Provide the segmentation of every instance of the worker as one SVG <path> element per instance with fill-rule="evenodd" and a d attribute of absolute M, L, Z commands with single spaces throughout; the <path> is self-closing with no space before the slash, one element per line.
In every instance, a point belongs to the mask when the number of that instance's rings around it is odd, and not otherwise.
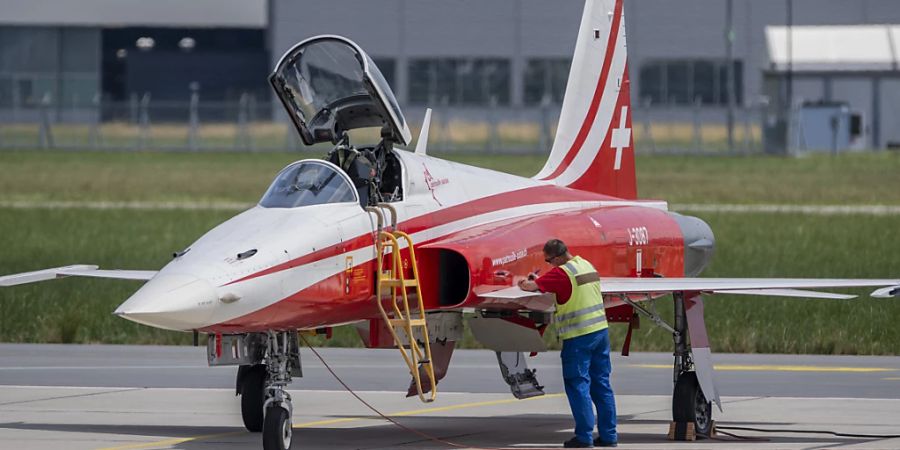
<path fill-rule="evenodd" d="M 555 267 L 538 278 L 535 273 L 517 283 L 522 290 L 554 293 L 556 297 L 555 321 L 558 335 L 563 341 L 561 356 L 565 389 L 575 422 L 575 436 L 563 444 L 567 448 L 617 447 L 615 399 L 609 380 L 611 369 L 608 329 L 600 288 L 599 275 L 588 260 L 571 254 L 563 241 L 551 238 L 542 248 L 545 261 Z M 596 407 L 596 421 L 599 437 L 592 439 L 595 416 Z"/>

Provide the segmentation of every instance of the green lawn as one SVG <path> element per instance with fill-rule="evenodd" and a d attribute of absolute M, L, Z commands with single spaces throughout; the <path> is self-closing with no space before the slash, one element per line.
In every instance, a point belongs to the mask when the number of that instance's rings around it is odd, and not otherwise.
<path fill-rule="evenodd" d="M 0 152 L 0 200 L 221 201 L 254 202 L 279 168 L 305 155 L 286 154 L 75 153 L 76 152 Z M 638 160 L 641 196 L 666 199 L 673 203 L 743 203 L 900 204 L 900 155 L 884 153 L 796 159 L 768 158 L 643 157 Z M 813 216 L 782 214 L 706 214 L 699 214 L 716 232 L 718 252 L 705 276 L 764 277 L 900 277 L 900 221 L 899 216 Z M 208 229 L 234 214 L 227 211 L 168 211 L 0 208 L 0 274 L 78 263 L 94 263 L 109 268 L 156 269 Z M 866 299 L 848 301 L 716 296 L 707 300 L 707 321 L 715 351 L 813 353 L 900 354 L 900 302 Z M 126 281 L 67 279 L 0 289 L 0 341 L 17 342 L 189 343 L 190 335 L 151 329 L 111 316 L 113 309 L 139 286 Z M 536 173 L 544 159 L 538 156 L 453 156 L 454 159 L 523 174 Z M 634 350 L 671 351 L 671 336 L 647 323 L 635 335 Z M 330 345 L 350 345 L 358 343 L 351 329 L 341 329 Z M 625 327 L 613 327 L 613 346 L 620 346 Z M 671 301 L 660 300 L 660 310 L 670 316 Z"/>
<path fill-rule="evenodd" d="M 256 202 L 280 168 L 295 160 L 321 156 L 308 153 L 242 153 L 52 152 L 38 151 L 0 151 L 0 200 L 214 201 Z M 765 157 L 642 156 L 637 159 L 639 195 L 644 198 L 664 199 L 672 203 L 737 203 L 900 204 L 900 152 L 882 152 L 843 155 L 837 158 L 821 155 L 799 158 Z M 502 155 L 436 154 L 450 159 L 525 176 L 532 176 L 543 166 L 545 155 Z"/>

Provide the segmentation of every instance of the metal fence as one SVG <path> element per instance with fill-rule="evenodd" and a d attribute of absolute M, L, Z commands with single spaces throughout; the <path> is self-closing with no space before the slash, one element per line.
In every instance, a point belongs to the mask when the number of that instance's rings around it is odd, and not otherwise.
<path fill-rule="evenodd" d="M 156 101 L 147 95 L 122 102 L 95 100 L 90 106 L 54 104 L 48 96 L 33 106 L 0 108 L 0 149 L 38 148 L 46 149 L 201 151 L 279 151 L 305 149 L 279 105 L 269 101 L 258 101 L 246 95 L 233 102 L 201 101 L 196 95 L 187 102 Z M 538 107 L 453 107 L 434 105 L 428 148 L 438 151 L 503 153 L 547 153 L 552 143 L 559 115 L 559 105 L 546 104 Z M 761 125 L 766 119 L 760 108 L 739 109 L 729 146 L 725 108 L 697 105 L 690 107 L 665 107 L 635 106 L 632 114 L 635 148 L 638 153 L 688 153 L 717 154 L 756 153 L 762 151 Z M 416 137 L 425 111 L 425 106 L 404 106 L 413 133 Z M 362 133 L 360 139 L 377 138 L 377 134 L 367 135 Z"/>

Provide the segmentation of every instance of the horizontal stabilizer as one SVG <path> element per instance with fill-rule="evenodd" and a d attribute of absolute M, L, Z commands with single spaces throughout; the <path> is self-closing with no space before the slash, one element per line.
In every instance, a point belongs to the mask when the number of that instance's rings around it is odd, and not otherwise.
<path fill-rule="evenodd" d="M 157 271 L 129 270 L 100 270 L 98 266 L 94 265 L 72 265 L 62 267 L 45 269 L 36 271 L 8 275 L 0 277 L 0 287 L 8 286 L 12 286 L 72 276 L 131 280 L 140 280 L 145 281 L 154 277 Z"/>

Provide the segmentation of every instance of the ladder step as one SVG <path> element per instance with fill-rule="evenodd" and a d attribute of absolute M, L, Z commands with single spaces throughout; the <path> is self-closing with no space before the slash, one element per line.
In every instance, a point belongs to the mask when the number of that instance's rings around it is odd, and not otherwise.
<path fill-rule="evenodd" d="M 389 279 L 383 279 L 379 281 L 382 287 L 414 287 L 418 286 L 417 280 L 411 280 Z"/>
<path fill-rule="evenodd" d="M 408 322 L 411 326 L 418 327 L 423 327 L 427 326 L 425 319 L 412 319 L 408 320 L 402 319 L 392 319 L 388 322 L 393 326 L 403 326 L 405 327 Z"/>

